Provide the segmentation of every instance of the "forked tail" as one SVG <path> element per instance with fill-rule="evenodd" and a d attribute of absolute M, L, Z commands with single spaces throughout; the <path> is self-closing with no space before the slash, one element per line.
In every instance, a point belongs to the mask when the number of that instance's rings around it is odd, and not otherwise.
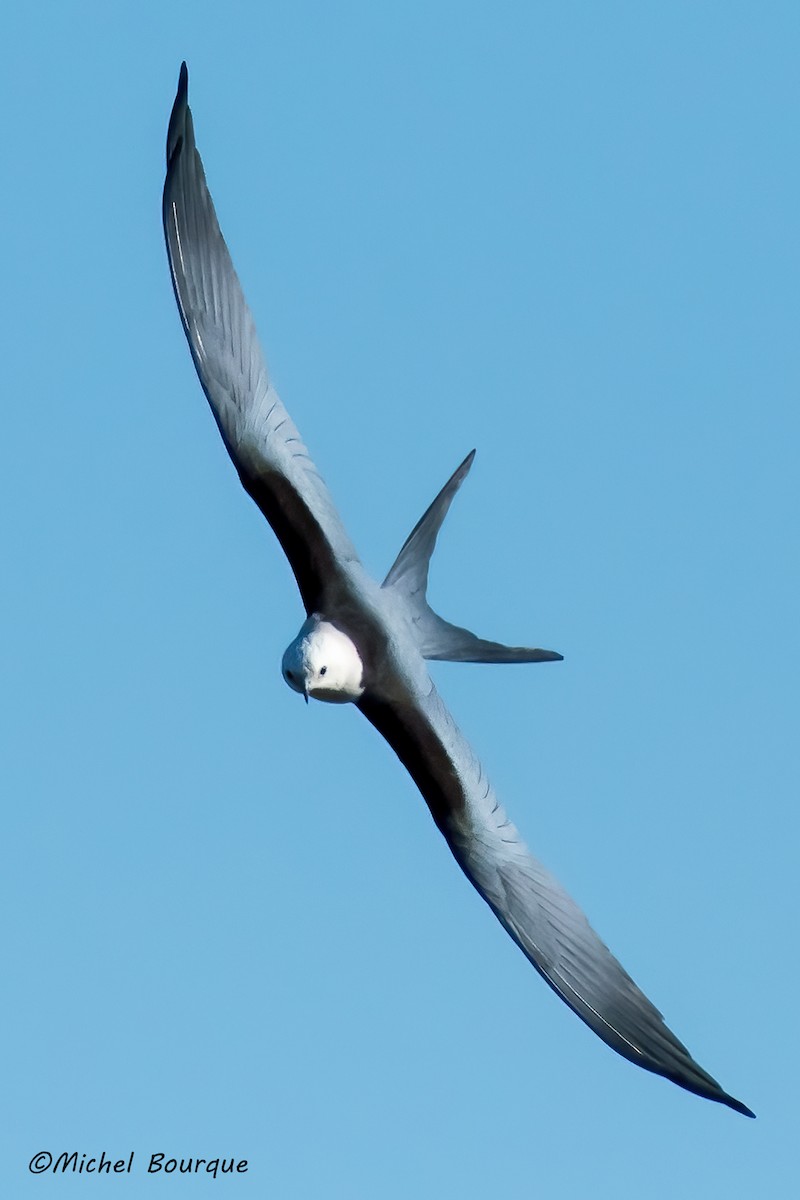
<path fill-rule="evenodd" d="M 470 470 L 475 454 L 474 449 L 454 473 L 409 535 L 382 586 L 396 591 L 403 599 L 409 610 L 422 656 L 429 660 L 498 663 L 559 661 L 562 655 L 552 651 L 523 647 L 512 647 L 479 638 L 467 630 L 443 620 L 428 606 L 427 595 L 429 564 L 443 520 L 457 491 Z"/>

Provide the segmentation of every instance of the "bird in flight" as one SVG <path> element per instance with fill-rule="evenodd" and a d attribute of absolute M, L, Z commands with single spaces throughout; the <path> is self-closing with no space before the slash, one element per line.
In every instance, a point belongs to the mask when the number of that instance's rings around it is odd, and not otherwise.
<path fill-rule="evenodd" d="M 270 380 L 253 321 L 220 229 L 195 141 L 188 99 L 188 72 L 183 63 L 168 131 L 163 221 L 174 292 L 195 367 L 224 442 L 243 485 L 272 526 L 296 576 L 307 619 L 284 654 L 281 669 L 288 685 L 303 696 L 337 703 L 352 702 L 388 742 L 417 785 L 458 865 L 538 972 L 563 1001 L 610 1047 L 633 1063 L 752 1118 L 752 1111 L 725 1091 L 694 1059 L 590 926 L 584 914 L 556 880 L 530 853 L 431 681 L 427 660 L 494 663 L 555 661 L 562 655 L 541 649 L 503 646 L 443 620 L 429 607 L 426 596 L 429 564 L 441 524 L 471 465 L 474 451 L 463 461 L 413 529 L 382 585 L 368 576 L 340 520 L 328 490 Z"/>

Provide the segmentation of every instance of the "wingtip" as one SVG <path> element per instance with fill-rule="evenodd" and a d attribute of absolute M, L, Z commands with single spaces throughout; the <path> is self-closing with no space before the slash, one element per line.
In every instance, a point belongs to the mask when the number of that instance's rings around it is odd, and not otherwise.
<path fill-rule="evenodd" d="M 747 1105 L 725 1092 L 716 1081 L 700 1069 L 702 1075 L 707 1077 L 701 1081 L 695 1080 L 688 1080 L 686 1074 L 656 1071 L 673 1082 L 704 1099 L 715 1101 L 748 1118 L 756 1119 L 756 1115 Z M 699 1066 L 695 1063 L 691 1064 L 695 1067 Z"/>
<path fill-rule="evenodd" d="M 457 469 L 452 477 L 450 482 L 455 482 L 457 488 L 469 472 L 475 458 L 476 450 L 473 448 L 465 458 Z"/>
<path fill-rule="evenodd" d="M 188 103 L 188 68 L 186 65 L 186 60 L 184 60 L 178 73 L 178 88 L 175 92 L 175 102 L 174 107 L 179 108 Z"/>
<path fill-rule="evenodd" d="M 166 155 L 168 166 L 183 144 L 188 110 L 188 72 L 187 63 L 183 61 L 180 68 L 177 88 L 169 123 L 167 141 Z"/>
<path fill-rule="evenodd" d="M 732 1109 L 742 1115 L 752 1119 L 756 1119 L 756 1114 L 742 1102 L 726 1094 L 723 1102 Z"/>

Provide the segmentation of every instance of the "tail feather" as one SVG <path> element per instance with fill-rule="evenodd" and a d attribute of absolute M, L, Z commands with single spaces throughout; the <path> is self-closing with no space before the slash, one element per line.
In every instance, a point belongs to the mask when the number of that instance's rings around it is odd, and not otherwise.
<path fill-rule="evenodd" d="M 455 495 L 471 468 L 476 453 L 473 449 L 454 473 L 421 518 L 408 537 L 383 583 L 383 587 L 394 587 L 406 594 L 411 599 L 427 607 L 425 598 L 427 590 L 429 565 L 440 528 Z"/>
<path fill-rule="evenodd" d="M 410 611 L 413 625 L 418 634 L 420 652 L 428 660 L 495 663 L 558 661 L 563 657 L 556 652 L 526 647 L 512 647 L 479 638 L 467 630 L 443 620 L 427 604 L 427 590 L 430 561 L 441 526 L 456 493 L 470 470 L 475 454 L 474 449 L 456 470 L 409 535 L 382 586 L 393 589 L 402 596 Z"/>
<path fill-rule="evenodd" d="M 430 660 L 487 663 L 523 663 L 561 661 L 564 657 L 556 652 L 537 648 L 513 647 L 480 638 L 463 628 L 449 623 L 438 617 L 432 610 L 428 609 L 427 619 L 423 618 L 419 628 L 423 639 L 420 649 L 424 657 Z"/>

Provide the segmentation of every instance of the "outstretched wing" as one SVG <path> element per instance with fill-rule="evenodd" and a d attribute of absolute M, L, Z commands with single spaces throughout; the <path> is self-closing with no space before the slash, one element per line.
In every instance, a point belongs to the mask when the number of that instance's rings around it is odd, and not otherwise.
<path fill-rule="evenodd" d="M 505 928 L 549 985 L 600 1038 L 625 1058 L 697 1094 L 722 1103 L 749 1117 L 755 1115 L 743 1104 L 726 1093 L 710 1075 L 703 1070 L 665 1024 L 662 1017 L 592 929 L 582 911 L 549 872 L 530 853 L 500 804 L 475 755 L 457 728 L 435 688 L 426 696 L 388 702 L 366 694 L 357 705 L 394 749 L 419 788 L 460 867 Z"/>
<path fill-rule="evenodd" d="M 244 486 L 273 527 L 294 571 L 308 614 L 318 608 L 322 589 L 335 587 L 344 563 L 358 560 L 328 492 L 288 414 L 271 383 L 253 323 L 218 222 L 195 141 L 191 111 L 188 106 L 188 71 L 183 63 L 167 137 L 167 170 L 163 198 L 164 230 L 174 290 L 195 367 L 226 446 Z"/>

